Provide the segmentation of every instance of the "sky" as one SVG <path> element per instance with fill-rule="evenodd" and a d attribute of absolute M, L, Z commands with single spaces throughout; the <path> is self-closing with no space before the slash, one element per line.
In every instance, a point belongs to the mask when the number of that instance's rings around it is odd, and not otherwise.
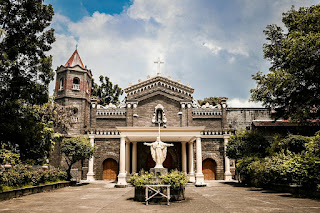
<path fill-rule="evenodd" d="M 266 41 L 263 31 L 268 24 L 276 24 L 283 27 L 281 20 L 283 12 L 289 11 L 293 4 L 296 9 L 302 6 L 309 6 L 320 3 L 320 0 L 178 0 L 44 0 L 48 4 L 52 4 L 55 12 L 51 26 L 55 31 L 56 41 L 52 46 L 52 50 L 48 53 L 53 56 L 53 69 L 65 64 L 74 51 L 77 45 L 80 56 L 83 62 L 92 72 L 96 80 L 100 75 L 108 76 L 113 83 L 118 85 L 123 89 L 128 87 L 129 83 L 136 84 L 139 79 L 146 80 L 148 75 L 155 76 L 158 68 L 154 63 L 159 57 L 164 63 L 161 67 L 162 76 L 170 77 L 174 80 L 180 80 L 184 84 L 189 84 L 195 89 L 194 98 L 199 99 L 214 96 L 224 96 L 229 98 L 228 105 L 232 107 L 260 107 L 260 103 L 248 102 L 250 95 L 250 89 L 255 88 L 255 83 L 251 76 L 259 71 L 267 73 L 270 66 L 270 62 L 263 58 L 263 45 Z M 54 83 L 50 84 L 50 91 L 54 90 Z"/>

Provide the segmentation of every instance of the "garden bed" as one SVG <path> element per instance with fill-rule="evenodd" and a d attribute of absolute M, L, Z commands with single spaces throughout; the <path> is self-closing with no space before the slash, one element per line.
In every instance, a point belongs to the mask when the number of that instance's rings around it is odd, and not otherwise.
<path fill-rule="evenodd" d="M 132 176 L 129 180 L 129 184 L 130 183 L 135 187 L 134 200 L 137 201 L 142 202 L 146 200 L 146 185 L 157 185 L 159 184 L 170 185 L 170 201 L 180 201 L 185 199 L 184 193 L 185 191 L 185 187 L 188 181 L 186 176 L 184 172 L 173 171 L 165 175 L 159 176 L 160 182 L 158 182 L 153 173 L 144 172 L 142 173 L 137 173 Z M 148 192 L 152 194 L 152 193 L 155 193 L 151 191 Z M 168 189 L 164 189 L 162 190 L 166 190 Z"/>
<path fill-rule="evenodd" d="M 64 182 L 60 182 L 54 183 L 41 185 L 15 189 L 5 191 L 0 193 L 0 201 L 7 200 L 14 198 L 36 193 L 53 190 L 69 186 L 74 184 L 73 182 L 69 181 L 62 181 Z"/>

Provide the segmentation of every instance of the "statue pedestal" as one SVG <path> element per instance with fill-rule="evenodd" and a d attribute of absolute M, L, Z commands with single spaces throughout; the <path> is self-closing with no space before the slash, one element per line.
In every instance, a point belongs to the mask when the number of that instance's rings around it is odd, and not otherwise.
<path fill-rule="evenodd" d="M 154 178 L 156 183 L 160 183 L 161 181 L 160 176 L 163 175 L 167 174 L 168 173 L 168 169 L 166 168 L 151 168 L 150 171 L 151 172 L 154 174 L 155 178 Z"/>

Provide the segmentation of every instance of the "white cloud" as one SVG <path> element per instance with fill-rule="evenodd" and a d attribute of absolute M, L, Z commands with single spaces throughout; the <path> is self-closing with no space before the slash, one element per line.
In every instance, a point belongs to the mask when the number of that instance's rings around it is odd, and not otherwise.
<path fill-rule="evenodd" d="M 204 46 L 208 48 L 213 54 L 217 55 L 222 49 L 223 48 L 219 46 L 215 43 L 217 42 L 212 41 L 210 42 L 204 42 L 203 45 Z"/>
<path fill-rule="evenodd" d="M 236 107 L 243 108 L 254 107 L 258 108 L 262 107 L 262 104 L 258 102 L 250 102 L 246 99 L 233 98 L 235 99 L 228 100 L 227 104 L 228 104 L 229 108 L 230 107 L 238 108 Z"/>
<path fill-rule="evenodd" d="M 195 89 L 195 99 L 213 96 L 226 96 L 230 98 L 232 104 L 236 102 L 238 96 L 238 103 L 246 105 L 242 98 L 248 97 L 249 89 L 255 86 L 251 78 L 252 74 L 260 70 L 265 71 L 267 67 L 262 54 L 262 46 L 265 41 L 262 30 L 269 24 L 281 22 L 280 18 L 283 11 L 278 8 L 289 8 L 294 1 L 286 0 L 269 1 L 235 0 L 228 4 L 222 1 L 200 0 L 196 1 L 192 0 L 135 0 L 131 6 L 120 14 L 112 15 L 96 12 L 90 16 L 86 16 L 77 22 L 72 22 L 68 18 L 57 13 L 54 17 L 52 25 L 56 30 L 56 40 L 50 53 L 54 56 L 54 68 L 66 62 L 73 52 L 78 42 L 78 50 L 83 62 L 93 73 L 95 80 L 100 75 L 109 76 L 113 82 L 123 88 L 127 87 L 130 82 L 135 83 L 140 79 L 146 79 L 147 75 L 156 75 L 156 67 L 153 62 L 159 57 L 166 62 L 162 68 L 164 77 L 170 75 L 174 79 L 180 79 L 184 83 L 190 82 L 191 86 Z M 53 90 L 53 83 L 50 90 Z"/>

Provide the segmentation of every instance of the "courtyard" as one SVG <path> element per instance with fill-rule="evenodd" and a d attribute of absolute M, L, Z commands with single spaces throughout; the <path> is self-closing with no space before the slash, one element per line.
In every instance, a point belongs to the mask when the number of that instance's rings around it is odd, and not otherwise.
<path fill-rule="evenodd" d="M 170 206 L 152 203 L 147 206 L 143 203 L 133 201 L 134 191 L 134 187 L 122 188 L 114 188 L 114 184 L 106 181 L 97 181 L 86 185 L 64 188 L 53 191 L 35 194 L 6 201 L 0 202 L 0 212 L 75 212 L 79 213 L 84 212 L 176 212 L 309 212 L 320 212 L 320 202 L 312 199 L 295 197 L 288 193 L 281 193 L 250 187 L 244 187 L 240 186 L 235 182 L 213 181 L 209 181 L 207 187 L 202 187 L 186 186 L 186 200 L 181 202 L 172 202 Z"/>

